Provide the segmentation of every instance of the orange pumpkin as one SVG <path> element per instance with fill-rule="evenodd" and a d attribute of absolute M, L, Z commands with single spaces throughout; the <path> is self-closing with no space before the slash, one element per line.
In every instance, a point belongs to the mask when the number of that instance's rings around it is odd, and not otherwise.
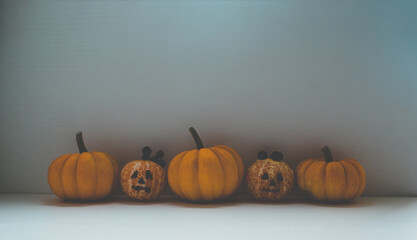
<path fill-rule="evenodd" d="M 168 170 L 168 182 L 173 192 L 181 198 L 193 201 L 210 201 L 227 197 L 234 193 L 242 181 L 244 173 L 244 165 L 238 153 L 233 149 L 224 145 L 219 145 L 208 148 L 204 147 L 200 138 L 195 129 L 191 127 L 189 130 L 195 141 L 197 149 L 182 152 L 173 158 L 170 163 Z"/>
<path fill-rule="evenodd" d="M 63 155 L 55 159 L 50 165 L 48 171 L 48 183 L 53 193 L 64 200 L 94 200 L 101 199 L 109 195 L 113 187 L 116 185 L 118 176 L 119 169 L 117 161 L 107 153 L 101 152 L 88 152 L 84 144 L 81 131 L 76 134 L 76 139 L 80 153 L 68 154 Z"/>
<path fill-rule="evenodd" d="M 299 187 L 303 190 L 310 192 L 316 199 L 327 201 L 349 201 L 361 195 L 365 187 L 366 180 L 365 175 L 365 171 L 358 161 L 351 159 L 345 159 L 338 161 L 334 161 L 329 148 L 326 145 L 322 150 L 324 154 L 324 158 L 318 159 L 308 159 L 301 162 L 296 169 L 297 182 Z"/>
<path fill-rule="evenodd" d="M 144 147 L 142 150 L 143 155 L 141 160 L 137 160 L 130 162 L 122 169 L 120 178 L 123 191 L 125 193 L 130 197 L 139 200 L 143 201 L 147 201 L 155 199 L 159 197 L 162 193 L 165 187 L 166 183 L 166 174 L 164 169 L 165 161 L 161 159 L 164 155 L 162 151 L 158 151 L 154 157 L 151 157 L 151 149 L 148 147 Z"/>

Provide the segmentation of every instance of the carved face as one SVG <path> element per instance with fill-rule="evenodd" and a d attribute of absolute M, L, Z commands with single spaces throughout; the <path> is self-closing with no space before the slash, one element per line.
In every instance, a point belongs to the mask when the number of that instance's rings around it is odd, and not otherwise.
<path fill-rule="evenodd" d="M 136 180 L 137 181 L 137 185 L 133 185 L 132 183 L 132 189 L 136 190 L 137 191 L 143 191 L 146 193 L 150 193 L 151 191 L 152 183 L 153 179 L 153 175 L 151 171 L 152 170 L 147 169 L 145 172 L 145 174 L 143 174 L 143 169 L 140 175 L 139 172 L 139 170 L 134 171 L 134 172 L 131 177 L 133 184 Z"/>
<path fill-rule="evenodd" d="M 123 191 L 131 197 L 140 200 L 151 200 L 157 198 L 162 192 L 165 186 L 166 178 L 165 170 L 159 165 L 153 162 L 149 161 L 138 160 L 128 163 L 123 169 L 121 175 L 121 182 Z"/>
<path fill-rule="evenodd" d="M 268 158 L 264 160 L 258 160 L 253 164 L 249 168 L 247 172 L 248 187 L 250 192 L 256 199 L 272 201 L 281 199 L 287 195 L 291 190 L 293 186 L 294 181 L 293 170 L 285 163 L 274 160 Z"/>
<path fill-rule="evenodd" d="M 269 171 L 266 171 L 262 174 L 261 179 L 266 182 L 263 183 L 265 184 L 259 183 L 264 186 L 262 190 L 264 192 L 268 192 L 277 193 L 279 194 L 281 189 L 281 185 L 283 181 L 283 176 L 281 172 L 275 171 L 273 171 L 277 169 L 269 169 Z"/>

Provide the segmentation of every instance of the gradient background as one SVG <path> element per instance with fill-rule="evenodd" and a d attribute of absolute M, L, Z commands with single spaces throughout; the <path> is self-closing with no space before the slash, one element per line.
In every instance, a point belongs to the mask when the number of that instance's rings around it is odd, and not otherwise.
<path fill-rule="evenodd" d="M 168 160 L 181 151 L 195 148 L 187 127 L 193 126 L 198 130 L 206 146 L 224 144 L 234 147 L 242 156 L 247 167 L 254 161 L 259 150 L 281 150 L 287 163 L 294 167 L 303 159 L 320 156 L 323 145 L 328 144 L 336 158 L 353 157 L 362 163 L 367 173 L 366 195 L 417 195 L 417 1 L 224 1 L 148 1 L 0 1 L 0 193 L 50 193 L 46 179 L 47 169 L 52 160 L 62 154 L 76 152 L 75 133 L 82 129 L 88 150 L 109 151 L 122 165 L 139 157 L 138 149 L 145 145 L 165 150 Z"/>

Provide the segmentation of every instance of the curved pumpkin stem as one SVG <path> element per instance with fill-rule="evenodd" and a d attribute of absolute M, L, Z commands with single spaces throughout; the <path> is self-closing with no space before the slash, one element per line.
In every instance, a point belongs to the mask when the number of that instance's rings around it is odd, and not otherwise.
<path fill-rule="evenodd" d="M 322 150 L 322 151 L 324 155 L 325 161 L 328 163 L 334 161 L 333 157 L 332 156 L 331 152 L 328 146 L 327 145 L 323 147 Z"/>
<path fill-rule="evenodd" d="M 77 132 L 76 136 L 76 140 L 78 147 L 80 153 L 87 152 L 88 152 L 88 151 L 85 146 L 84 143 L 82 135 L 82 132 L 80 131 L 78 132 Z"/>
<path fill-rule="evenodd" d="M 189 131 L 193 137 L 196 144 L 198 150 L 202 148 L 204 148 L 203 144 L 200 137 L 197 132 L 192 126 L 191 128 L 190 126 Z"/>

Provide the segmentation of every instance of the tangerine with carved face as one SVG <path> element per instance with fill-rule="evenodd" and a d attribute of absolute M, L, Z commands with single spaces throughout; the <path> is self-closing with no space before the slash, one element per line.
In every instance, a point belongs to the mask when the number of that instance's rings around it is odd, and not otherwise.
<path fill-rule="evenodd" d="M 257 200 L 274 201 L 280 200 L 291 192 L 294 182 L 294 176 L 293 171 L 285 162 L 280 162 L 283 158 L 282 153 L 274 151 L 268 158 L 268 154 L 264 151 L 260 151 L 258 154 L 258 160 L 248 168 L 247 178 L 249 191 Z"/>
<path fill-rule="evenodd" d="M 154 157 L 151 157 L 151 149 L 148 147 L 144 147 L 142 150 L 143 155 L 142 160 L 138 160 L 130 162 L 126 164 L 121 173 L 121 183 L 123 191 L 130 197 L 142 201 L 146 201 L 153 200 L 159 197 L 162 193 L 165 187 L 166 183 L 166 173 L 163 167 L 166 161 L 162 160 L 163 155 L 164 155 L 162 151 L 158 151 Z"/>

